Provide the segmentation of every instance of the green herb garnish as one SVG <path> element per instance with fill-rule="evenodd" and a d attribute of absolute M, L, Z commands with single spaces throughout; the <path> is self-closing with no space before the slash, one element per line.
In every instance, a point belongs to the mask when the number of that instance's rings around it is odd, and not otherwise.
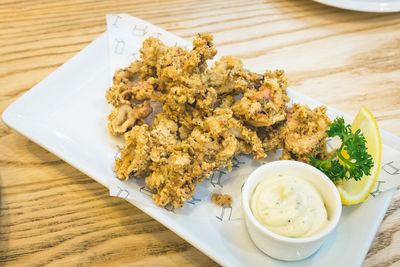
<path fill-rule="evenodd" d="M 330 129 L 326 131 L 327 135 L 330 137 L 338 136 L 343 141 L 341 145 L 329 159 L 325 160 L 320 160 L 310 156 L 310 164 L 317 168 L 326 174 L 331 180 L 335 182 L 341 179 L 349 180 L 350 179 L 360 180 L 364 175 L 370 175 L 370 171 L 374 164 L 371 155 L 367 153 L 366 141 L 364 136 L 360 129 L 357 130 L 353 133 L 351 129 L 351 125 L 345 125 L 345 122 L 343 118 L 336 118 L 333 123 L 330 124 Z"/>

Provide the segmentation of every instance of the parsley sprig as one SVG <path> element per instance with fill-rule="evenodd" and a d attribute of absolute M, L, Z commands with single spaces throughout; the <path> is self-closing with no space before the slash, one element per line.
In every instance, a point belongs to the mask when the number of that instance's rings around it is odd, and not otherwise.
<path fill-rule="evenodd" d="M 364 175 L 370 175 L 370 171 L 374 164 L 372 157 L 367 151 L 366 142 L 364 135 L 359 129 L 353 133 L 351 129 L 351 125 L 345 125 L 345 122 L 343 118 L 336 118 L 333 123 L 330 124 L 330 129 L 326 131 L 327 135 L 330 137 L 338 136 L 343 141 L 341 145 L 329 159 L 325 160 L 320 160 L 310 156 L 310 164 L 324 172 L 331 180 L 335 182 L 341 179 L 349 180 L 350 179 L 360 180 Z"/>

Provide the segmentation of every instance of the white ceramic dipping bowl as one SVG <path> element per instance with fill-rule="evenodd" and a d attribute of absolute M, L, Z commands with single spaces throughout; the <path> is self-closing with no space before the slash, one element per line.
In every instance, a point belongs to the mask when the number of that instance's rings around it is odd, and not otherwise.
<path fill-rule="evenodd" d="M 334 229 L 337 225 L 341 214 L 342 208 L 340 196 L 333 182 L 323 173 L 314 167 L 304 163 L 295 161 L 282 160 L 272 162 L 261 166 L 251 173 L 244 185 L 242 191 L 242 204 L 247 228 L 251 238 L 257 247 L 265 253 L 274 258 L 282 260 L 291 261 L 300 260 L 310 256 L 319 249 L 325 239 Z M 250 199 L 256 187 L 262 180 L 274 177 L 281 174 L 301 178 L 310 183 L 317 189 L 324 201 L 328 216 L 329 223 L 322 231 L 312 236 L 297 238 L 292 238 L 279 235 L 269 230 L 260 223 L 254 216 L 250 207 Z"/>

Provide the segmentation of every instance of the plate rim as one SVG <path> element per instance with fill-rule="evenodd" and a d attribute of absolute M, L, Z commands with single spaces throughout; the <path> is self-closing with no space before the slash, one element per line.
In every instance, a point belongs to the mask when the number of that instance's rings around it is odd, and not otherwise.
<path fill-rule="evenodd" d="M 379 1 L 361 3 L 361 2 L 353 0 L 313 0 L 313 1 L 329 6 L 343 9 L 348 10 L 364 12 L 381 13 L 392 13 L 400 11 L 400 1 L 392 2 L 387 2 L 383 3 Z"/>

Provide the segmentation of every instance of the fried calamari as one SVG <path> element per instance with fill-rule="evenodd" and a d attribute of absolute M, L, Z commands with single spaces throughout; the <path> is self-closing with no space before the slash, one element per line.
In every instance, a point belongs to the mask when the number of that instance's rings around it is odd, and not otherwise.
<path fill-rule="evenodd" d="M 106 100 L 115 107 L 109 116 L 109 130 L 112 135 L 124 135 L 125 145 L 115 163 L 115 171 L 119 179 L 144 178 L 146 185 L 156 193 L 151 196 L 157 205 L 179 208 L 187 201 L 191 199 L 197 184 L 217 170 L 225 167 L 231 170 L 233 157 L 239 153 L 250 154 L 257 160 L 264 159 L 268 153 L 283 148 L 282 158 L 306 161 L 308 155 L 323 157 L 326 152 L 325 131 L 329 122 L 322 107 L 312 111 L 303 106 L 296 105 L 288 107 L 289 98 L 286 92 L 287 80 L 283 70 L 267 71 L 262 75 L 254 73 L 244 68 L 240 60 L 233 57 L 222 57 L 209 69 L 207 61 L 212 59 L 217 52 L 213 44 L 213 37 L 209 34 L 200 34 L 193 40 L 193 49 L 188 51 L 180 47 L 168 47 L 155 38 L 147 38 L 140 49 L 141 59 L 134 61 L 129 67 L 116 71 L 113 81 L 113 85 L 106 93 Z M 161 103 L 163 112 L 152 114 L 151 101 Z M 145 120 L 151 113 L 154 117 L 152 124 L 147 124 Z"/>
<path fill-rule="evenodd" d="M 217 194 L 213 194 L 211 198 L 212 202 L 215 204 L 219 206 L 227 206 L 232 204 L 232 197 L 229 195 Z"/>
<path fill-rule="evenodd" d="M 283 150 L 281 159 L 285 159 L 302 161 L 308 163 L 310 155 L 318 159 L 324 159 L 328 157 L 328 153 L 326 149 L 326 140 L 327 136 L 326 131 L 329 128 L 330 120 L 326 115 L 326 107 L 322 106 L 311 110 L 308 106 L 295 104 L 290 109 L 289 107 L 287 114 L 287 120 L 284 127 L 282 129 L 281 134 L 283 142 Z"/>

